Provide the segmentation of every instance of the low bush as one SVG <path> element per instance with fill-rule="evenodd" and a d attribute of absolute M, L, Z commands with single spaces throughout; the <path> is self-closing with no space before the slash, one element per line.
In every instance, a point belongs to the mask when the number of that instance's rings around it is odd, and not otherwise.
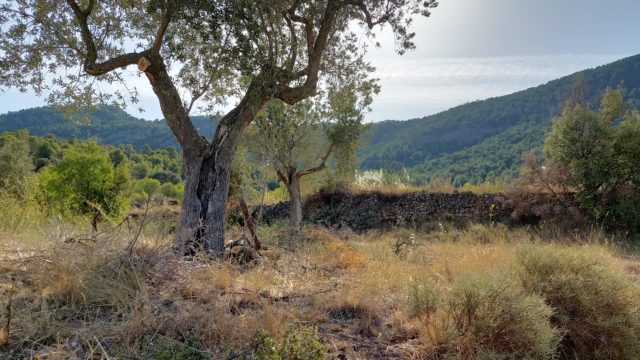
<path fill-rule="evenodd" d="M 151 357 L 158 360 L 191 360 L 206 359 L 205 351 L 197 349 L 187 342 L 181 342 L 160 334 L 154 342 L 149 350 Z"/>
<path fill-rule="evenodd" d="M 327 351 L 326 347 L 319 341 L 313 328 L 303 326 L 296 324 L 291 324 L 285 332 L 283 340 L 279 342 L 270 337 L 269 334 L 262 330 L 257 331 L 254 335 L 254 350 L 252 355 L 247 359 L 266 360 L 320 360 L 324 359 Z"/>
<path fill-rule="evenodd" d="M 449 292 L 439 292 L 433 284 L 426 282 L 415 283 L 409 288 L 408 315 L 422 319 L 433 350 L 430 356 L 437 358 L 449 358 L 453 357 L 502 359 L 509 358 L 552 358 L 561 337 L 559 330 L 550 324 L 552 311 L 539 296 L 524 294 L 515 284 L 493 275 L 489 275 L 464 278 L 455 283 Z"/>
<path fill-rule="evenodd" d="M 605 265 L 605 261 L 595 256 L 589 256 L 577 250 L 569 249 L 558 251 L 557 247 L 545 246 L 530 246 L 521 249 L 518 254 L 518 262 L 520 266 L 520 278 L 522 286 L 527 293 L 541 295 L 546 303 L 555 310 L 551 322 L 565 332 L 560 348 L 560 353 L 563 358 L 615 359 L 636 358 L 640 352 L 640 287 L 623 274 L 615 271 Z"/>

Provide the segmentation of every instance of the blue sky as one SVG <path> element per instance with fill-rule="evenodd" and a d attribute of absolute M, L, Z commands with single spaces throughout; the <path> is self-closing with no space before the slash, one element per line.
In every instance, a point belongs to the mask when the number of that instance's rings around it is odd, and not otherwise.
<path fill-rule="evenodd" d="M 374 101 L 371 112 L 366 117 L 369 122 L 390 119 L 401 120 L 429 115 L 466 102 L 506 94 L 540 84 L 577 71 L 611 62 L 640 52 L 640 0 L 611 0 L 607 1 L 579 0 L 440 0 L 440 6 L 434 10 L 431 18 L 417 20 L 415 24 L 417 49 L 402 56 L 394 55 L 391 35 L 384 31 L 378 36 L 383 48 L 371 48 L 367 58 L 377 67 L 376 77 L 381 78 L 382 92 Z M 141 78 L 139 87 L 142 103 L 127 110 L 135 116 L 151 119 L 162 118 L 156 99 L 147 83 Z M 44 105 L 44 101 L 32 95 L 10 90 L 0 96 L 0 113 Z M 146 110 L 141 114 L 135 109 L 140 105 Z"/>

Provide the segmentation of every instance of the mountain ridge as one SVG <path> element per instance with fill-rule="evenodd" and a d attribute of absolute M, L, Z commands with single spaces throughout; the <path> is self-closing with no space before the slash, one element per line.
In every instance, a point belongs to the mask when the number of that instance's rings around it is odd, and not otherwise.
<path fill-rule="evenodd" d="M 558 114 L 577 87 L 583 92 L 581 101 L 593 107 L 598 105 L 602 92 L 608 87 L 615 87 L 622 83 L 626 89 L 626 96 L 635 108 L 640 104 L 640 55 L 635 55 L 604 65 L 574 73 L 537 86 L 515 92 L 507 95 L 469 102 L 439 113 L 403 122 L 391 121 L 374 124 L 365 135 L 365 145 L 361 147 L 359 155 L 361 167 L 365 169 L 385 168 L 394 171 L 410 169 L 416 183 L 425 182 L 437 177 L 444 177 L 459 185 L 468 181 L 477 182 L 499 178 L 511 178 L 516 172 L 521 154 L 501 155 L 481 170 L 471 171 L 471 166 L 461 167 L 460 163 L 452 163 L 454 153 L 459 158 L 469 157 L 469 152 L 477 152 L 479 145 L 519 125 L 532 131 L 533 135 L 521 139 L 526 143 L 537 146 L 541 145 L 545 133 L 550 127 L 552 117 Z M 495 153 L 477 153 L 476 157 L 492 157 Z M 449 171 L 442 171 L 441 165 L 445 164 Z M 451 161 L 444 160 L 451 157 Z"/>
<path fill-rule="evenodd" d="M 582 93 L 582 101 L 596 107 L 603 89 L 624 84 L 627 97 L 634 107 L 640 106 L 640 54 L 607 64 L 577 72 L 543 84 L 506 95 L 465 103 L 435 114 L 406 120 L 386 120 L 371 124 L 363 136 L 362 145 L 358 151 L 360 168 L 365 169 L 386 169 L 392 171 L 407 169 L 415 183 L 427 182 L 436 178 L 444 178 L 458 185 L 500 179 L 510 179 L 517 175 L 522 152 L 541 145 L 550 126 L 552 117 L 560 112 L 564 104 L 578 88 Z M 96 138 L 101 142 L 112 145 L 131 144 L 139 150 L 146 144 L 153 148 L 179 145 L 163 120 L 153 121 L 136 118 L 116 107 L 105 107 L 89 112 L 90 123 L 79 123 L 51 107 L 40 107 L 0 114 L 0 132 L 26 128 L 34 135 L 42 136 L 50 133 L 58 137 Z M 215 130 L 215 119 L 207 116 L 195 116 L 191 118 L 204 137 L 211 138 Z"/>

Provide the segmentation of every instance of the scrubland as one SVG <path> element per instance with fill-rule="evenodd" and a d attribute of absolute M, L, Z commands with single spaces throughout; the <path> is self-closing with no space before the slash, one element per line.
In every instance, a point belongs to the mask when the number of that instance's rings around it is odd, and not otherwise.
<path fill-rule="evenodd" d="M 246 264 L 203 257 L 179 258 L 170 251 L 172 228 L 166 208 L 155 208 L 133 251 L 126 250 L 138 227 L 136 220 L 105 226 L 96 234 L 84 223 L 30 213 L 29 206 L 18 207 L 5 202 L 2 207 L 0 270 L 2 358 L 85 359 L 166 359 L 370 359 L 375 358 L 418 359 L 603 358 L 630 359 L 640 353 L 640 264 L 637 251 L 628 239 L 591 229 L 562 234 L 550 226 L 510 228 L 497 224 L 477 225 L 455 228 L 446 223 L 423 224 L 420 228 L 359 233 L 306 225 L 298 248 L 288 248 L 286 224 L 259 227 L 260 240 L 267 246 L 258 262 Z M 241 228 L 230 228 L 229 239 L 241 237 Z"/>

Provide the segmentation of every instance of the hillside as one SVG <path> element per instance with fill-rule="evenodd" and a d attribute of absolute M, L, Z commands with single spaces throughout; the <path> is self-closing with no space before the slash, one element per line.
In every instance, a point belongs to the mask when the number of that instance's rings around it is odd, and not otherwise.
<path fill-rule="evenodd" d="M 600 95 L 606 87 L 614 87 L 623 82 L 627 96 L 637 107 L 640 102 L 640 54 L 613 63 L 573 74 L 536 87 L 504 96 L 468 103 L 434 115 L 406 121 L 386 121 L 372 125 L 365 137 L 360 153 L 361 168 L 370 169 L 384 168 L 397 171 L 404 167 L 409 168 L 415 182 L 424 182 L 436 177 L 452 179 L 456 184 L 461 185 L 468 181 L 477 182 L 498 177 L 507 178 L 517 174 L 520 158 L 523 152 L 542 144 L 545 132 L 550 128 L 552 117 L 558 113 L 579 83 L 585 93 L 584 100 L 593 106 L 597 106 Z"/>
<path fill-rule="evenodd" d="M 469 181 L 475 183 L 499 178 L 509 179 L 518 174 L 521 153 L 542 144 L 545 132 L 550 128 L 551 118 L 559 112 L 578 84 L 583 83 L 584 99 L 595 107 L 604 88 L 624 83 L 627 98 L 636 106 L 640 105 L 640 54 L 613 63 L 570 75 L 539 86 L 504 96 L 468 103 L 431 116 L 403 121 L 385 121 L 371 125 L 365 136 L 359 153 L 360 165 L 363 169 L 384 169 L 397 171 L 407 167 L 414 183 L 423 183 L 435 178 L 451 179 L 457 186 Z M 94 137 L 107 144 L 132 144 L 139 150 L 146 143 L 154 148 L 178 145 L 164 121 L 148 121 L 136 118 L 117 108 L 107 107 L 88 113 L 90 121 L 79 123 L 50 107 L 40 107 L 0 115 L 0 132 L 26 128 L 34 135 L 52 134 L 61 138 L 75 136 L 82 139 Z M 210 117 L 196 116 L 192 120 L 204 136 L 211 137 L 215 128 Z"/>
<path fill-rule="evenodd" d="M 26 128 L 31 134 L 41 136 L 51 134 L 64 139 L 74 136 L 81 139 L 96 138 L 102 143 L 113 145 L 132 144 L 139 151 L 146 143 L 153 148 L 158 148 L 170 146 L 178 146 L 177 142 L 164 121 L 149 121 L 136 118 L 116 107 L 105 107 L 88 113 L 82 121 L 77 121 L 52 107 L 38 107 L 0 115 L 0 132 L 7 131 L 13 131 Z M 192 117 L 195 125 L 204 136 L 211 137 L 214 131 L 214 127 L 211 118 L 206 116 L 196 116 Z"/>

